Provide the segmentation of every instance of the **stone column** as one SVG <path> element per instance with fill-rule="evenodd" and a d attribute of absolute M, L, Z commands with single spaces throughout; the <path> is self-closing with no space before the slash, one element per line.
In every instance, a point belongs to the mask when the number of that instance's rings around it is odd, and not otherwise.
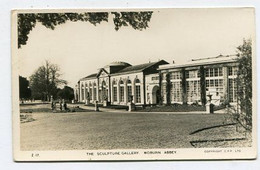
<path fill-rule="evenodd" d="M 99 101 L 99 89 L 97 85 L 96 92 L 96 101 Z"/>
<path fill-rule="evenodd" d="M 94 93 L 95 87 L 93 82 L 92 85 L 93 83 L 92 88 L 92 103 L 94 103 Z"/>
<path fill-rule="evenodd" d="M 120 83 L 119 85 L 120 79 L 117 83 L 117 103 L 120 103 Z"/>
<path fill-rule="evenodd" d="M 82 84 L 80 82 L 79 86 L 80 84 L 79 89 L 80 89 L 79 92 L 79 101 L 82 101 Z"/>
<path fill-rule="evenodd" d="M 108 85 L 107 86 L 108 90 L 107 88 L 108 92 L 108 102 L 111 102 L 111 86 L 110 77 L 108 77 Z"/>
<path fill-rule="evenodd" d="M 135 88 L 135 81 L 132 81 L 132 93 L 133 99 L 133 103 L 136 103 Z"/>
<path fill-rule="evenodd" d="M 141 87 L 139 88 L 144 89 L 140 92 L 142 92 L 141 95 L 141 101 L 145 106 L 146 104 L 146 87 L 145 76 L 143 73 L 143 80 L 141 84 Z"/>
<path fill-rule="evenodd" d="M 84 96 L 83 94 L 84 98 L 83 102 L 86 102 L 86 83 L 84 83 Z"/>
<path fill-rule="evenodd" d="M 127 79 L 124 85 L 124 101 L 126 105 L 128 102 L 128 97 L 127 92 L 128 94 L 127 87 Z"/>

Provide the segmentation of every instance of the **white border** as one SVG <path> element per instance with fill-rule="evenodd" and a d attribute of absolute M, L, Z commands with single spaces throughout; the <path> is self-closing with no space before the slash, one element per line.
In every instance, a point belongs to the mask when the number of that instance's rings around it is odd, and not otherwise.
<path fill-rule="evenodd" d="M 47 169 L 45 168 L 54 169 L 60 168 L 65 169 L 82 169 L 91 168 L 95 169 L 100 168 L 113 169 L 117 168 L 122 170 L 122 165 L 124 168 L 147 169 L 159 169 L 157 168 L 170 169 L 174 168 L 183 169 L 189 168 L 198 169 L 218 169 L 222 168 L 227 169 L 259 169 L 260 167 L 259 159 L 252 161 L 220 161 L 208 162 L 204 161 L 194 162 L 163 162 L 123 163 L 105 163 L 99 164 L 93 163 L 85 165 L 74 163 L 68 164 L 61 163 L 57 165 L 44 163 L 34 164 L 25 163 L 21 164 L 14 163 L 12 160 L 12 149 L 11 144 L 12 142 L 11 135 L 11 81 L 10 77 L 11 73 L 10 42 L 10 10 L 16 8 L 73 8 L 81 8 L 85 7 L 100 8 L 131 7 L 176 7 L 176 5 L 180 7 L 214 7 L 248 6 L 254 6 L 256 9 L 256 22 L 258 30 L 259 26 L 259 14 L 260 6 L 259 1 L 255 0 L 251 1 L 239 0 L 232 0 L 228 1 L 224 0 L 194 0 L 193 2 L 185 0 L 181 0 L 169 1 L 165 0 L 157 1 L 130 1 L 132 2 L 124 1 L 115 2 L 112 0 L 101 0 L 95 3 L 89 0 L 80 2 L 75 0 L 70 1 L 62 0 L 48 0 L 44 1 L 36 0 L 0 0 L 1 8 L 0 15 L 1 25 L 0 38 L 1 58 L 0 57 L 1 65 L 1 72 L 0 72 L 2 81 L 0 90 L 1 94 L 0 103 L 2 116 L 0 120 L 0 126 L 1 136 L 0 145 L 1 149 L 0 160 L 0 164 L 7 169 L 18 169 L 22 168 L 31 169 Z M 259 42 L 259 36 L 257 33 L 257 42 Z M 259 64 L 258 59 L 257 61 L 257 67 Z M 258 136 L 259 134 L 259 125 L 258 127 Z M 257 52 L 259 57 L 259 49 Z M 257 119 L 259 123 L 259 115 Z M 258 92 L 256 97 L 259 97 Z M 257 78 L 260 78 L 258 74 Z"/>

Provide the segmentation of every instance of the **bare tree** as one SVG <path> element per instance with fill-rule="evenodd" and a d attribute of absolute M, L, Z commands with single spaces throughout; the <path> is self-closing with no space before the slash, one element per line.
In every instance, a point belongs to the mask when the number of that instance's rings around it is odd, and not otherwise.
<path fill-rule="evenodd" d="M 63 85 L 65 85 L 67 82 L 64 80 L 60 79 L 61 73 L 60 75 L 60 70 L 58 66 L 54 64 L 51 64 L 48 60 L 47 62 L 46 60 L 45 65 L 39 67 L 35 72 L 35 73 L 30 76 L 30 87 L 32 91 L 32 97 L 36 99 L 40 99 L 44 101 L 50 101 L 51 96 L 52 96 L 56 97 L 57 89 L 58 91 L 58 86 Z"/>

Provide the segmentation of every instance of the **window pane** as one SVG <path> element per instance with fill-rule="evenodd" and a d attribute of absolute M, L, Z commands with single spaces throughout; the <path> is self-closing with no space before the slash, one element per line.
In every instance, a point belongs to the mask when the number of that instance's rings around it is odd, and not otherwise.
<path fill-rule="evenodd" d="M 136 103 L 141 103 L 141 99 L 140 90 L 140 85 L 136 85 Z"/>
<path fill-rule="evenodd" d="M 124 102 L 124 87 L 120 87 L 120 102 Z"/>
<path fill-rule="evenodd" d="M 115 103 L 117 100 L 117 87 L 113 87 L 113 93 L 115 95 L 113 95 Z"/>

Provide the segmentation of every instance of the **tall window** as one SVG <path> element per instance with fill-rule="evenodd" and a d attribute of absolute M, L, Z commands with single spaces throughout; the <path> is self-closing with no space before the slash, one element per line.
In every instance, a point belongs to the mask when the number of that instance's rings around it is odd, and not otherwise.
<path fill-rule="evenodd" d="M 182 101 L 182 97 L 181 92 L 182 92 L 181 88 L 181 84 L 180 81 L 174 81 L 176 82 L 172 82 L 171 94 L 171 98 L 173 102 L 180 102 Z"/>
<path fill-rule="evenodd" d="M 182 100 L 182 96 L 181 92 L 182 94 L 181 81 L 181 72 L 179 71 L 175 71 L 170 73 L 170 77 L 172 85 L 171 90 L 171 100 L 173 103 L 176 102 L 181 102 Z M 165 102 L 166 100 L 166 94 L 164 98 Z M 165 86 L 165 90 L 162 91 L 165 91 L 165 95 L 166 93 L 166 88 Z"/>
<path fill-rule="evenodd" d="M 129 96 L 132 96 L 132 87 L 131 80 L 128 80 L 127 83 L 127 91 L 128 101 L 131 101 L 131 97 Z"/>
<path fill-rule="evenodd" d="M 200 77 L 200 73 L 199 70 L 190 70 L 185 72 L 186 76 L 186 79 L 190 78 L 188 79 L 195 78 L 199 78 Z"/>
<path fill-rule="evenodd" d="M 141 103 L 141 97 L 140 84 L 140 80 L 138 79 L 136 79 L 135 84 L 135 91 L 136 103 Z"/>
<path fill-rule="evenodd" d="M 120 95 L 119 93 L 120 97 L 120 102 L 124 102 L 124 83 L 121 79 L 120 84 Z"/>
<path fill-rule="evenodd" d="M 81 90 L 81 97 L 83 101 L 84 99 L 84 85 L 82 83 Z"/>
<path fill-rule="evenodd" d="M 238 67 L 229 67 L 228 70 L 228 86 L 229 98 L 229 102 L 237 102 L 237 79 L 236 81 L 237 75 Z"/>
<path fill-rule="evenodd" d="M 189 80 L 191 81 L 187 81 L 187 101 L 190 102 L 200 102 L 200 80 Z"/>
<path fill-rule="evenodd" d="M 187 96 L 187 101 L 190 102 L 199 102 L 201 97 L 200 96 L 200 77 L 199 70 L 188 70 L 190 71 L 186 71 L 186 80 L 187 84 L 186 82 Z"/>
<path fill-rule="evenodd" d="M 107 100 L 108 96 L 106 83 L 104 80 L 101 85 L 101 92 L 102 90 L 101 94 L 102 96 L 101 95 L 102 100 Z"/>
<path fill-rule="evenodd" d="M 204 71 L 206 71 L 206 77 L 222 77 L 223 75 L 223 71 L 222 67 L 218 67 L 220 68 L 208 68 Z"/>
<path fill-rule="evenodd" d="M 87 101 L 88 93 L 88 86 L 86 82 L 85 87 L 85 95 Z"/>
<path fill-rule="evenodd" d="M 92 84 L 90 82 L 89 87 L 89 96 L 90 100 L 93 100 L 92 95 Z"/>
<path fill-rule="evenodd" d="M 229 79 L 229 102 L 237 102 L 237 83 L 235 79 Z"/>
<path fill-rule="evenodd" d="M 117 86 L 115 81 L 113 81 L 113 99 L 116 103 L 117 101 Z"/>
<path fill-rule="evenodd" d="M 170 79 L 174 80 L 178 80 L 181 79 L 181 72 L 179 71 L 173 71 L 175 72 L 171 72 L 170 75 Z"/>
<path fill-rule="evenodd" d="M 95 81 L 93 84 L 93 100 L 97 100 L 97 89 Z"/>
<path fill-rule="evenodd" d="M 222 98 L 224 97 L 223 88 L 223 68 L 221 67 L 217 68 L 207 68 L 206 71 L 206 88 L 207 88 L 209 92 L 214 92 L 214 93 L 218 92 L 220 97 Z"/>

